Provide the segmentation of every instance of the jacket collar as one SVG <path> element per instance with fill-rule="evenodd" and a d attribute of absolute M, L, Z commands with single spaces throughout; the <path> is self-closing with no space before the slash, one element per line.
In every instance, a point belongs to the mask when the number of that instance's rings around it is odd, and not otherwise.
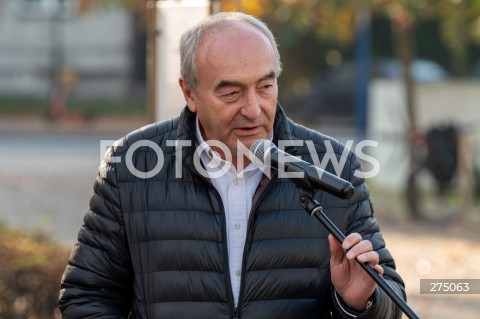
<path fill-rule="evenodd" d="M 289 121 L 291 121 L 287 116 L 282 106 L 277 102 L 276 115 L 275 114 L 274 127 L 274 135 L 273 140 L 274 144 L 278 145 L 278 141 L 281 140 L 292 140 L 292 136 L 290 128 Z"/>

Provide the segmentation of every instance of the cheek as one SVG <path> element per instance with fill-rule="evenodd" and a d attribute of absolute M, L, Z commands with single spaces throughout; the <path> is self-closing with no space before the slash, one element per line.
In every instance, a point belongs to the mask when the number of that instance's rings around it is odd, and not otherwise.
<path fill-rule="evenodd" d="M 274 104 L 273 102 L 272 104 L 272 100 L 271 102 L 270 100 L 266 107 L 263 108 L 263 110 L 265 114 L 268 119 L 268 120 L 273 121 L 275 117 L 276 111 L 276 99 Z"/>
<path fill-rule="evenodd" d="M 231 119 L 230 115 L 223 111 L 218 111 L 220 110 L 216 108 L 212 107 L 211 108 L 198 110 L 198 114 L 199 120 L 202 124 L 207 134 L 209 139 L 221 140 L 225 140 L 227 138 L 230 131 L 230 125 Z"/>

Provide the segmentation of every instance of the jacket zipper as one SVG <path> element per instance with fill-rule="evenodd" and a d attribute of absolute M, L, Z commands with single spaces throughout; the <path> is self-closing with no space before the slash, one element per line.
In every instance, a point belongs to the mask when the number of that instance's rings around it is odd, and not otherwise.
<path fill-rule="evenodd" d="M 251 242 L 250 238 L 251 234 L 251 227 L 259 204 L 265 195 L 267 191 L 273 183 L 273 181 L 276 177 L 276 175 L 273 175 L 272 178 L 267 180 L 265 186 L 260 185 L 257 191 L 261 191 L 255 201 L 256 193 L 254 196 L 254 200 L 251 211 L 249 217 L 247 227 L 247 232 L 246 241 L 244 245 L 244 249 L 243 253 L 241 275 L 241 279 L 238 303 L 236 307 L 234 307 L 233 316 L 234 319 L 240 319 L 240 312 L 241 306 L 244 287 L 245 281 L 246 262 L 247 250 L 249 250 L 249 246 L 247 249 L 247 243 Z M 266 178 L 265 176 L 262 178 Z"/>
<path fill-rule="evenodd" d="M 231 282 L 229 260 L 227 239 L 226 228 L 226 222 L 225 209 L 223 205 L 223 202 L 220 195 L 211 182 L 210 185 L 213 190 L 215 195 L 221 206 L 222 210 L 223 223 L 222 230 L 222 239 L 223 237 L 222 243 L 223 247 L 224 267 L 226 275 L 226 290 L 228 302 L 232 309 L 233 319 L 239 319 L 239 314 L 238 307 L 234 303 L 233 290 Z"/>
<path fill-rule="evenodd" d="M 234 306 L 232 313 L 233 315 L 233 319 L 239 319 L 239 314 L 238 307 Z"/>
<path fill-rule="evenodd" d="M 225 284 L 228 302 L 232 309 L 233 319 L 239 319 L 239 312 L 238 307 L 234 303 L 233 291 L 231 281 L 229 266 L 228 246 L 227 241 L 226 226 L 226 222 L 225 209 L 221 197 L 219 193 L 215 188 L 209 179 L 207 179 L 221 207 L 222 216 L 223 220 L 222 235 L 223 241 L 222 239 L 224 265 L 226 280 Z"/>

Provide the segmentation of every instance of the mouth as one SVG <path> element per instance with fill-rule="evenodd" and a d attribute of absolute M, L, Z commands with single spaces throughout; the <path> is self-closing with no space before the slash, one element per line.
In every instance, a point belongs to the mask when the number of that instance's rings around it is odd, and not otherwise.
<path fill-rule="evenodd" d="M 238 127 L 233 130 L 239 135 L 250 135 L 255 134 L 259 132 L 261 128 L 260 126 L 253 126 L 249 127 Z"/>

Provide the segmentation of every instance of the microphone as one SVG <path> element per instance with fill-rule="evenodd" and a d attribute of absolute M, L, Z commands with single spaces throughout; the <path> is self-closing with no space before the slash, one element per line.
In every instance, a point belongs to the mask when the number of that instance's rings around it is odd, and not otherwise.
<path fill-rule="evenodd" d="M 349 182 L 315 166 L 294 156 L 280 150 L 268 139 L 262 139 L 254 142 L 250 148 L 250 152 L 255 156 L 251 158 L 252 162 L 260 168 L 265 167 L 272 167 L 282 172 L 289 173 L 286 177 L 302 189 L 315 193 L 321 190 L 325 191 L 333 195 L 343 199 L 350 199 L 354 193 L 354 186 Z M 303 177 L 299 176 L 299 173 L 303 173 Z"/>

